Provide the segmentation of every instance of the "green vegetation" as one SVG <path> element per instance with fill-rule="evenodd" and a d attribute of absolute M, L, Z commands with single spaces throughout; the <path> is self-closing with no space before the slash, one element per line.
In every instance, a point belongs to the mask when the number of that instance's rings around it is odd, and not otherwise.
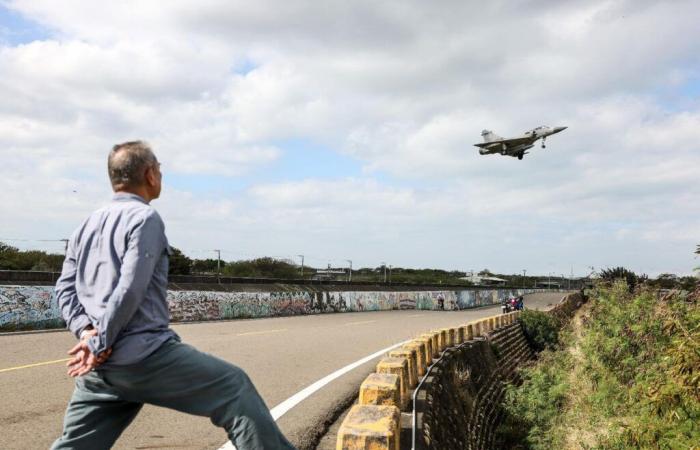
<path fill-rule="evenodd" d="M 547 313 L 535 310 L 525 310 L 520 314 L 520 319 L 522 323 L 525 336 L 532 348 L 539 352 L 548 349 L 554 349 L 558 343 L 559 325 L 554 317 Z"/>
<path fill-rule="evenodd" d="M 236 277 L 256 277 L 279 278 L 295 279 L 299 278 L 299 268 L 294 264 L 281 260 L 274 259 L 269 257 L 264 257 L 251 260 L 238 261 L 226 263 L 222 271 L 224 275 Z"/>
<path fill-rule="evenodd" d="M 301 277 L 301 267 L 293 261 L 268 257 L 234 261 L 218 261 L 212 258 L 200 259 L 192 259 L 173 246 L 169 266 L 170 275 L 217 275 L 233 277 L 275 278 L 282 279 L 297 279 Z M 353 269 L 352 280 L 356 282 L 375 283 L 386 281 L 390 283 L 442 284 L 464 286 L 471 286 L 472 283 L 464 279 L 468 273 L 461 271 L 426 268 L 418 269 L 381 266 L 377 267 Z M 23 250 L 0 242 L 0 270 L 11 270 L 57 272 L 61 271 L 64 258 L 63 254 L 48 253 L 43 251 Z M 650 285 L 667 289 L 691 289 L 695 277 L 678 277 L 673 274 L 662 274 L 654 280 L 648 280 L 622 268 L 603 270 L 603 278 L 607 280 L 625 278 L 633 289 L 638 283 L 646 282 Z M 577 282 L 572 283 L 564 277 L 545 277 L 530 275 L 526 277 L 521 274 L 498 274 L 484 268 L 478 274 L 482 276 L 491 276 L 506 280 L 505 285 L 515 287 L 534 287 L 544 279 L 565 287 L 578 288 Z M 304 266 L 304 278 L 312 278 L 318 269 L 313 267 Z M 337 275 L 337 280 L 346 280 L 345 275 Z"/>
<path fill-rule="evenodd" d="M 219 272 L 221 276 L 234 277 L 298 279 L 301 275 L 300 266 L 291 261 L 267 257 L 234 261 L 218 261 L 212 258 L 202 259 L 191 259 L 180 250 L 173 247 L 169 263 L 169 274 L 174 275 L 215 275 Z M 60 272 L 64 257 L 60 254 L 51 254 L 41 251 L 23 251 L 0 242 L 0 270 L 27 270 Z M 387 268 L 387 281 L 433 284 L 450 284 L 471 285 L 467 281 L 459 279 L 467 274 L 463 272 L 434 269 L 419 269 Z M 353 271 L 353 281 L 373 283 L 384 281 L 384 267 L 358 269 Z M 305 279 L 313 276 L 317 269 L 308 266 L 304 268 Z M 346 279 L 342 275 L 337 279 Z"/>
<path fill-rule="evenodd" d="M 503 447 L 537 449 L 565 448 L 606 449 L 697 449 L 700 442 L 700 290 L 688 295 L 671 293 L 659 298 L 657 291 L 644 288 L 630 292 L 626 275 L 623 280 L 602 284 L 568 327 L 559 334 L 560 345 L 554 350 L 544 350 L 535 365 L 521 371 L 523 385 L 508 387 L 505 400 L 506 420 L 500 430 Z"/>
<path fill-rule="evenodd" d="M 662 289 L 679 289 L 687 291 L 693 291 L 697 278 L 693 276 L 687 276 L 679 277 L 674 274 L 666 273 L 658 275 L 655 279 L 646 281 L 646 285 Z"/>
<path fill-rule="evenodd" d="M 172 247 L 171 252 L 169 259 L 169 274 L 181 274 L 186 275 L 191 273 L 192 267 L 192 260 L 181 252 L 179 249 Z"/>
<path fill-rule="evenodd" d="M 0 270 L 25 270 L 48 271 L 60 271 L 62 267 L 64 256 L 59 254 L 50 254 L 43 251 L 30 250 L 28 251 L 21 251 L 17 248 L 0 242 Z"/>
<path fill-rule="evenodd" d="M 437 269 L 428 269 L 392 268 L 386 267 L 386 280 L 394 283 L 401 282 L 432 284 L 471 285 L 468 281 L 459 279 L 466 276 L 466 272 L 456 271 L 449 271 Z M 358 281 L 372 283 L 380 282 L 384 280 L 384 267 L 380 266 L 375 268 L 363 268 L 353 271 L 353 281 Z"/>
<path fill-rule="evenodd" d="M 638 284 L 647 280 L 649 278 L 645 275 L 640 276 L 629 270 L 623 267 L 617 267 L 601 270 L 600 277 L 603 281 L 612 282 L 618 280 L 624 280 L 626 283 L 630 292 L 632 292 Z"/>

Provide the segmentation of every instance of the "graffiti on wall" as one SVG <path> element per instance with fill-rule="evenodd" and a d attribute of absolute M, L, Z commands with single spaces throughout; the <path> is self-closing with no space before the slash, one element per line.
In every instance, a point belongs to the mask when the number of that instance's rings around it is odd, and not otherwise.
<path fill-rule="evenodd" d="M 172 322 L 184 322 L 226 319 L 271 317 L 338 312 L 353 312 L 415 309 L 424 310 L 458 310 L 496 304 L 507 298 L 537 291 L 533 289 L 490 289 L 486 290 L 394 291 L 335 291 L 311 292 L 302 290 L 286 292 L 230 292 L 185 290 L 181 291 L 168 290 L 168 304 Z M 53 293 L 53 287 L 43 286 L 0 286 L 0 330 L 64 327 Z"/>
<path fill-rule="evenodd" d="M 0 329 L 14 330 L 22 328 L 29 324 L 35 328 L 47 328 L 62 327 L 64 324 L 54 298 L 53 287 L 37 286 L 2 286 L 0 290 Z"/>

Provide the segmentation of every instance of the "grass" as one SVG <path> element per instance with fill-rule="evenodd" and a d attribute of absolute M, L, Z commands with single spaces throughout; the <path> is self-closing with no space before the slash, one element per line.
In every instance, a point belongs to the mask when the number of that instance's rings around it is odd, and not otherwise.
<path fill-rule="evenodd" d="M 541 353 L 536 364 L 522 370 L 522 385 L 508 387 L 505 402 L 506 418 L 500 432 L 504 447 L 531 449 L 561 448 L 566 449 L 698 449 L 700 444 L 700 314 L 697 295 L 683 296 L 675 294 L 659 299 L 654 291 L 642 289 L 630 294 L 626 283 L 616 283 L 600 287 L 589 303 L 582 308 L 567 327 L 559 332 L 558 342 Z"/>

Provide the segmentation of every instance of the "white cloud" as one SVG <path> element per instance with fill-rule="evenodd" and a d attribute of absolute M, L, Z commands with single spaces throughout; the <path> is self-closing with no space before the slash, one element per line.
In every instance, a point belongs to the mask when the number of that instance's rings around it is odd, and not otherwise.
<path fill-rule="evenodd" d="M 489 265 L 511 271 L 572 255 L 573 261 L 609 257 L 656 267 L 656 256 L 676 269 L 689 271 L 700 218 L 691 206 L 700 200 L 695 181 L 700 137 L 700 104 L 683 98 L 683 88 L 700 74 L 696 56 L 700 50 L 699 3 L 690 1 L 447 2 L 440 7 L 422 2 L 198 2 L 111 2 L 15 0 L 6 5 L 48 28 L 53 38 L 15 46 L 0 46 L 0 177 L 4 190 L 0 206 L 14 210 L 23 204 L 27 214 L 17 214 L 2 226 L 19 232 L 29 218 L 74 220 L 105 192 L 104 158 L 111 144 L 140 137 L 153 143 L 169 174 L 193 176 L 256 177 L 252 187 L 235 193 L 212 192 L 204 199 L 183 191 L 163 198 L 163 208 L 173 222 L 169 228 L 188 248 L 210 247 L 216 235 L 249 252 L 274 254 L 305 246 L 326 254 L 359 253 L 369 260 L 393 256 L 406 264 L 460 267 L 467 253 L 476 260 L 498 255 Z M 362 178 L 347 178 L 340 167 L 332 178 L 283 181 L 267 178 L 263 169 L 284 162 L 286 140 L 302 139 L 357 160 L 364 167 Z M 478 155 L 473 145 L 484 127 L 508 136 L 544 123 L 571 127 L 521 161 Z M 79 184 L 93 193 L 77 204 L 67 191 Z M 676 226 L 675 248 L 653 248 Z M 42 200 L 27 194 L 25 185 L 39 175 L 34 191 L 44 193 Z M 655 250 L 644 257 L 629 249 L 648 246 Z M 187 225 L 188 218 L 205 232 L 199 234 Z M 197 213 L 182 216 L 180 204 Z M 544 254 L 534 263 L 530 258 L 533 250 Z M 689 254 L 676 254 L 682 242 Z"/>

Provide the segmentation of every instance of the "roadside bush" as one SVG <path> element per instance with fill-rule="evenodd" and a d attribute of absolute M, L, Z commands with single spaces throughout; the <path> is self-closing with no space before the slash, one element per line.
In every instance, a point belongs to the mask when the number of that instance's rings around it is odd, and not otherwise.
<path fill-rule="evenodd" d="M 533 310 L 524 310 L 520 316 L 526 338 L 533 349 L 539 352 L 548 349 L 552 349 L 556 347 L 559 341 L 558 336 L 559 327 L 556 319 L 549 314 L 544 312 Z"/>
<path fill-rule="evenodd" d="M 505 405 L 506 419 L 500 435 L 519 443 L 509 444 L 510 448 L 549 448 L 642 449 L 697 449 L 700 439 L 700 291 L 688 295 L 676 292 L 660 298 L 657 292 L 643 289 L 630 293 L 626 279 L 601 286 L 587 306 L 586 314 L 575 319 L 571 329 L 560 334 L 561 348 L 556 351 L 544 351 L 535 365 L 520 372 L 524 383 L 520 387 L 508 386 Z"/>
<path fill-rule="evenodd" d="M 601 270 L 600 275 L 601 279 L 608 282 L 613 283 L 619 280 L 623 280 L 626 282 L 629 292 L 633 292 L 636 286 L 648 280 L 648 276 L 644 274 L 639 275 L 623 267 L 617 267 Z"/>
<path fill-rule="evenodd" d="M 561 440 L 561 434 L 551 432 L 552 426 L 556 421 L 565 405 L 569 385 L 567 379 L 567 375 L 572 363 L 570 359 L 566 353 L 546 350 L 539 354 L 537 370 L 522 370 L 523 382 L 521 386 L 507 385 L 504 403 L 504 419 L 497 432 L 500 448 L 544 450 L 559 448 L 558 444 Z"/>

